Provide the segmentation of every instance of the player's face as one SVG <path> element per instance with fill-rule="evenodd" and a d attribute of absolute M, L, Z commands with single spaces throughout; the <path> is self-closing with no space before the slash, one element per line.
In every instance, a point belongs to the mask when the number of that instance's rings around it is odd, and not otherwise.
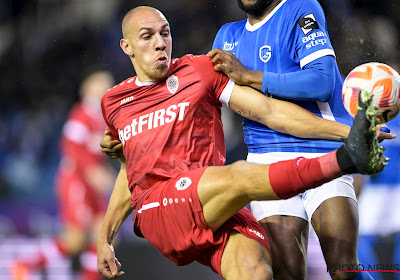
<path fill-rule="evenodd" d="M 265 11 L 269 8 L 273 1 L 274 0 L 238 0 L 239 7 L 245 12 L 250 15 L 252 15 L 256 17 L 259 17 L 263 15 Z"/>
<path fill-rule="evenodd" d="M 126 39 L 128 41 L 130 49 L 132 53 L 132 59 L 135 70 L 138 77 L 141 82 L 152 81 L 156 81 L 165 78 L 167 75 L 169 70 L 171 59 L 172 41 L 169 24 L 165 17 L 159 12 L 155 10 L 146 10 L 142 11 L 132 19 L 132 27 Z"/>

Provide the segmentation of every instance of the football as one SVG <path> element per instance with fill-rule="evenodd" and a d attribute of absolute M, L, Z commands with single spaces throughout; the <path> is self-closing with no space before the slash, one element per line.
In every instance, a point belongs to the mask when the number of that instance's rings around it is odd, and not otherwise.
<path fill-rule="evenodd" d="M 378 123 L 385 123 L 391 120 L 397 116 L 400 110 L 400 76 L 395 70 L 386 64 L 374 62 L 370 62 L 361 65 L 353 69 L 347 76 L 344 82 L 342 90 L 342 98 L 344 106 L 350 115 L 354 117 L 357 112 L 358 98 L 360 90 L 365 90 L 372 93 L 374 105 L 377 107 L 377 113 L 376 115 Z"/>

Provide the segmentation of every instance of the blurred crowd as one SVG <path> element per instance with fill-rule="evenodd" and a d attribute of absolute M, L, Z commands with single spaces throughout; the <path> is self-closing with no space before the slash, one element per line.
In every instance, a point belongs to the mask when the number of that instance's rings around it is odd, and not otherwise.
<path fill-rule="evenodd" d="M 6 218 L 20 218 L 14 210 L 25 207 L 39 205 L 51 214 L 54 209 L 54 175 L 59 162 L 59 143 L 62 126 L 73 103 L 79 99 L 79 85 L 86 73 L 99 66 L 109 69 L 117 82 L 134 75 L 130 62 L 120 49 L 119 42 L 121 36 L 120 23 L 127 10 L 138 5 L 150 5 L 162 10 L 171 23 L 173 39 L 173 56 L 179 57 L 187 53 L 202 54 L 210 50 L 215 35 L 219 27 L 224 23 L 245 18 L 245 14 L 238 8 L 235 0 L 205 0 L 199 1 L 183 0 L 169 1 L 151 0 L 147 1 L 99 0 L 2 0 L 0 4 L 0 134 L 0 212 L 0 233 L 4 234 L 16 232 L 24 234 L 38 234 L 56 230 L 43 225 L 38 232 L 34 226 L 16 225 Z M 354 67 L 367 61 L 378 61 L 386 63 L 399 70 L 400 54 L 400 0 L 347 0 L 325 1 L 320 1 L 326 13 L 331 40 L 335 49 L 340 70 L 344 76 Z M 228 142 L 228 161 L 243 157 L 247 153 L 242 143 L 241 119 L 227 114 L 224 118 Z"/>

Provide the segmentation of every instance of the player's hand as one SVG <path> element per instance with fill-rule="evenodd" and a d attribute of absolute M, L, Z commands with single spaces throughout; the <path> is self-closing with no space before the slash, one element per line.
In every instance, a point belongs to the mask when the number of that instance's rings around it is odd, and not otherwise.
<path fill-rule="evenodd" d="M 394 139 L 398 136 L 396 134 L 392 133 L 390 133 L 390 129 L 384 124 L 379 124 L 381 125 L 377 125 L 377 135 L 379 142 L 382 142 L 384 140 L 389 140 Z"/>
<path fill-rule="evenodd" d="M 104 276 L 110 279 L 113 279 L 118 278 L 124 274 L 124 272 L 120 270 L 121 268 L 121 264 L 115 256 L 114 250 L 113 246 L 107 243 L 98 243 L 97 248 L 97 261 L 98 271 Z"/>
<path fill-rule="evenodd" d="M 110 128 L 107 128 L 104 134 L 103 138 L 100 143 L 101 149 L 102 152 L 106 154 L 109 158 L 113 159 L 117 159 L 122 157 L 123 153 L 122 147 L 122 143 L 118 140 L 112 140 L 111 133 L 109 129 Z"/>
<path fill-rule="evenodd" d="M 229 78 L 239 85 L 248 85 L 247 78 L 246 78 L 249 74 L 252 71 L 243 65 L 239 59 L 238 59 L 231 53 L 218 48 L 208 51 L 207 55 L 211 58 L 214 65 L 214 68 L 216 71 L 225 73 Z"/>

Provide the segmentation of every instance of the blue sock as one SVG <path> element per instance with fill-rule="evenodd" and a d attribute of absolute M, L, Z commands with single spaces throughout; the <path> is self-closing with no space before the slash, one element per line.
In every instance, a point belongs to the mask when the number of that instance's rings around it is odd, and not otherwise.
<path fill-rule="evenodd" d="M 374 280 L 370 274 L 368 272 L 364 271 L 362 271 L 358 272 L 358 273 L 354 279 L 355 280 Z"/>

